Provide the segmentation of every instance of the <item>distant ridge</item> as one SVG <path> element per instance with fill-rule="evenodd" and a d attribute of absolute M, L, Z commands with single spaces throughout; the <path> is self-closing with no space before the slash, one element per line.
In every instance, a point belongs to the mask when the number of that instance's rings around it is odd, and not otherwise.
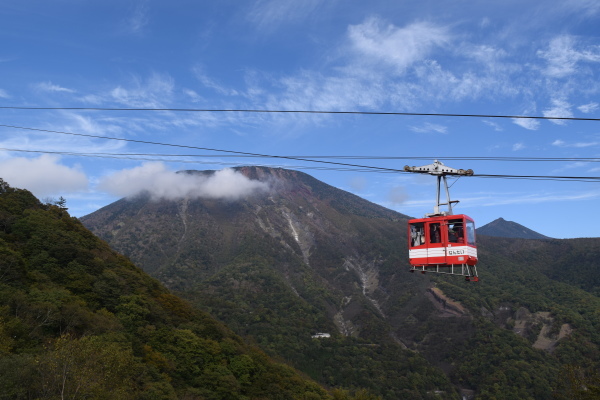
<path fill-rule="evenodd" d="M 543 235 L 513 221 L 507 221 L 502 218 L 499 218 L 477 229 L 477 233 L 483 235 L 499 237 L 517 238 L 526 239 L 551 239 L 550 237 Z"/>

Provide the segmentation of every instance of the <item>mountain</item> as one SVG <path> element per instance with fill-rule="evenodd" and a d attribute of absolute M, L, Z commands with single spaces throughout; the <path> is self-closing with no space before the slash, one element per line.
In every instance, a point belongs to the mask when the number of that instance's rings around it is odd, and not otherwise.
<path fill-rule="evenodd" d="M 291 170 L 241 166 L 235 170 L 249 179 L 269 183 L 271 190 L 235 200 L 195 197 L 156 200 L 151 194 L 120 200 L 80 219 L 87 227 L 156 278 L 270 354 L 291 364 L 324 385 L 346 388 L 364 387 L 386 399 L 439 397 L 452 399 L 461 397 L 502 398 L 568 399 L 581 389 L 569 377 L 581 376 L 592 389 L 595 385 L 593 372 L 600 361 L 600 302 L 594 285 L 564 273 L 570 268 L 588 271 L 598 267 L 598 259 L 590 256 L 580 268 L 573 262 L 600 242 L 537 241 L 480 236 L 480 282 L 470 284 L 456 277 L 410 274 L 406 244 L 407 217 L 330 186 L 306 174 Z M 215 173 L 210 171 L 186 171 L 203 178 Z"/>
<path fill-rule="evenodd" d="M 514 238 L 529 239 L 551 239 L 551 238 L 536 232 L 517 223 L 512 221 L 507 221 L 502 218 L 499 218 L 477 229 L 477 233 L 489 236 Z"/>
<path fill-rule="evenodd" d="M 255 346 L 249 345 L 220 322 L 171 293 L 163 286 L 91 233 L 76 218 L 70 217 L 63 205 L 42 204 L 28 191 L 12 188 L 0 178 L 0 399 L 162 399 L 350 399 L 348 392 L 327 390 L 285 364 L 275 362 Z M 374 399 L 364 390 L 356 393 L 362 399 Z"/>

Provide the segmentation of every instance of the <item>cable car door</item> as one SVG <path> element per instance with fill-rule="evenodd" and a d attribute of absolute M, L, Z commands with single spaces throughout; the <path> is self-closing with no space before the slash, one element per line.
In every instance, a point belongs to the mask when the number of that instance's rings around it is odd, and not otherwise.
<path fill-rule="evenodd" d="M 441 222 L 428 222 L 427 225 L 427 233 L 428 237 L 427 252 L 427 264 L 446 264 L 446 249 L 444 245 L 444 241 L 442 226 Z"/>

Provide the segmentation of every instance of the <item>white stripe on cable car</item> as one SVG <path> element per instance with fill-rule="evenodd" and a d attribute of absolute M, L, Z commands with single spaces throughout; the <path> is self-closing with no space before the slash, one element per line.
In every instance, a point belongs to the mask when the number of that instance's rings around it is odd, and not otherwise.
<path fill-rule="evenodd" d="M 419 249 L 413 249 L 409 250 L 409 258 L 415 258 L 436 257 L 442 257 L 446 255 L 446 254 L 451 256 L 456 255 L 465 255 L 477 258 L 477 249 L 473 247 L 469 246 L 450 246 L 452 247 L 441 248 Z"/>

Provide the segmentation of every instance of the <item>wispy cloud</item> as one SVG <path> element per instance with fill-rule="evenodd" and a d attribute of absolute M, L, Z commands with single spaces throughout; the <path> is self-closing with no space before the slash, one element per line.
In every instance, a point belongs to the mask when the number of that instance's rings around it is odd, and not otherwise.
<path fill-rule="evenodd" d="M 539 120 L 533 119 L 518 118 L 514 118 L 513 117 L 512 122 L 526 129 L 531 130 L 536 130 L 539 128 L 540 124 Z"/>
<path fill-rule="evenodd" d="M 131 15 L 125 22 L 126 29 L 130 32 L 136 34 L 140 34 L 149 22 L 147 0 L 140 0 L 136 5 Z"/>
<path fill-rule="evenodd" d="M 258 0 L 246 15 L 247 19 L 258 27 L 261 31 L 271 31 L 285 23 L 298 22 L 303 21 L 315 13 L 324 2 L 324 0 L 305 0 L 301 1 L 293 0 Z"/>
<path fill-rule="evenodd" d="M 560 78 L 577 73 L 577 64 L 582 61 L 591 62 L 600 62 L 600 46 L 591 46 L 581 49 L 578 48 L 578 44 L 574 36 L 569 35 L 562 35 L 554 38 L 550 42 L 547 50 L 540 50 L 537 52 L 538 56 L 546 60 L 547 64 L 544 73 L 551 77 Z"/>
<path fill-rule="evenodd" d="M 546 117 L 557 117 L 572 118 L 573 114 L 571 111 L 571 106 L 566 100 L 562 99 L 551 99 L 552 107 L 548 108 L 543 111 L 543 115 Z M 550 121 L 556 124 L 561 125 L 565 125 L 565 120 L 551 119 Z"/>
<path fill-rule="evenodd" d="M 110 99 L 118 103 L 129 107 L 152 108 L 159 108 L 169 103 L 173 96 L 174 80 L 169 75 L 163 74 L 153 73 L 148 79 L 144 81 L 137 77 L 134 78 L 130 85 L 126 87 L 119 85 L 110 92 Z"/>
<path fill-rule="evenodd" d="M 46 92 L 63 93 L 75 93 L 75 90 L 63 87 L 60 86 L 52 83 L 53 82 L 47 81 L 49 82 L 41 82 L 34 85 L 34 87 L 38 90 Z"/>
<path fill-rule="evenodd" d="M 501 126 L 497 123 L 493 121 L 487 120 L 482 120 L 482 122 L 491 127 L 496 131 L 501 131 L 503 130 Z"/>
<path fill-rule="evenodd" d="M 568 143 L 562 140 L 558 139 L 553 142 L 552 143 L 553 146 L 562 147 L 587 148 L 586 147 L 600 146 L 600 142 L 596 141 L 588 142 L 580 142 Z"/>
<path fill-rule="evenodd" d="M 410 129 L 415 132 L 420 133 L 429 133 L 433 132 L 437 133 L 446 134 L 447 132 L 447 128 L 446 126 L 430 123 L 425 123 L 421 126 L 411 126 Z"/>
<path fill-rule="evenodd" d="M 594 102 L 586 104 L 576 107 L 582 112 L 587 114 L 588 113 L 592 113 L 596 111 L 600 108 L 598 103 Z"/>
<path fill-rule="evenodd" d="M 234 89 L 229 88 L 219 83 L 214 79 L 209 77 L 205 70 L 203 66 L 197 65 L 191 69 L 197 80 L 204 86 L 213 90 L 219 94 L 229 96 L 236 96 L 240 95 L 240 92 Z"/>
<path fill-rule="evenodd" d="M 183 93 L 193 102 L 199 102 L 203 99 L 202 98 L 196 91 L 189 89 L 183 89 Z"/>
<path fill-rule="evenodd" d="M 573 162 L 562 166 L 551 171 L 552 174 L 560 173 L 566 171 L 576 169 L 581 169 L 585 168 L 591 164 L 588 162 L 580 161 L 576 161 L 578 162 Z"/>
<path fill-rule="evenodd" d="M 0 89 L 0 98 L 10 98 L 10 97 L 6 91 L 2 89 Z"/>
<path fill-rule="evenodd" d="M 512 149 L 514 151 L 518 151 L 523 150 L 526 146 L 521 142 L 513 144 Z"/>
<path fill-rule="evenodd" d="M 348 37 L 352 47 L 359 57 L 371 63 L 385 63 L 394 67 L 399 72 L 403 72 L 417 61 L 424 59 L 432 50 L 450 44 L 451 38 L 448 28 L 425 22 L 417 22 L 404 27 L 399 27 L 385 22 L 381 19 L 373 17 L 360 24 L 352 25 L 348 28 Z"/>

